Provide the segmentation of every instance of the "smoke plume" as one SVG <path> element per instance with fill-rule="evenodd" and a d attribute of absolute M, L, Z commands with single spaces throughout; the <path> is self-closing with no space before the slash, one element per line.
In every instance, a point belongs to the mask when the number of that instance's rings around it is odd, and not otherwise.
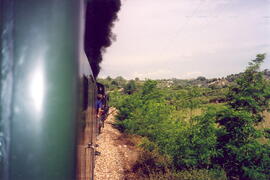
<path fill-rule="evenodd" d="M 121 5 L 121 0 L 89 0 L 87 3 L 86 16 L 85 39 L 84 46 L 86 55 L 91 66 L 95 78 L 99 74 L 100 70 L 100 64 L 102 60 L 102 55 L 105 51 L 105 49 L 111 45 L 112 41 L 116 39 L 115 35 L 112 32 L 112 28 L 114 25 L 114 21 L 117 20 L 117 14 L 120 9 Z"/>

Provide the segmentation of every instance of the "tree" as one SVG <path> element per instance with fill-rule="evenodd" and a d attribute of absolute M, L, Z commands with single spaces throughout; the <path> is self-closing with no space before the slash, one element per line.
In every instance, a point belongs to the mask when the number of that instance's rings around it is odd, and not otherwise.
<path fill-rule="evenodd" d="M 265 58 L 265 54 L 259 54 L 256 58 L 250 62 L 248 67 L 235 82 L 235 84 L 231 87 L 227 96 L 227 107 L 220 112 L 217 117 L 217 121 L 221 127 L 218 136 L 218 143 L 217 148 L 220 154 L 215 160 L 219 164 L 225 169 L 228 179 L 270 179 L 269 171 L 270 163 L 270 147 L 266 144 L 260 144 L 257 139 L 263 134 L 262 131 L 254 127 L 264 119 L 263 112 L 267 110 L 269 111 L 270 91 L 269 83 L 263 78 L 263 73 L 259 72 L 260 66 L 263 62 Z"/>
<path fill-rule="evenodd" d="M 120 85 L 119 84 L 116 80 L 112 80 L 111 85 L 116 86 Z"/>
<path fill-rule="evenodd" d="M 122 76 L 118 76 L 114 79 L 119 82 L 124 82 L 125 80 Z"/>
<path fill-rule="evenodd" d="M 109 76 L 107 76 L 106 80 L 108 81 L 112 81 L 112 78 Z"/>
<path fill-rule="evenodd" d="M 136 90 L 136 85 L 134 80 L 130 80 L 124 87 L 124 92 L 127 94 L 131 94 L 135 92 Z"/>
<path fill-rule="evenodd" d="M 201 76 L 200 76 L 196 78 L 198 79 L 196 80 L 203 81 L 207 80 L 205 77 Z"/>
<path fill-rule="evenodd" d="M 126 83 L 126 80 L 121 76 L 117 76 L 114 80 L 118 83 L 118 87 L 123 88 Z"/>

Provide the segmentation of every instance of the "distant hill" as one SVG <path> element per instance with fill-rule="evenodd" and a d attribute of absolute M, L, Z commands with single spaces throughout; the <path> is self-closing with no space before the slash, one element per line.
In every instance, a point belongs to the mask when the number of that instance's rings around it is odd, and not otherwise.
<path fill-rule="evenodd" d="M 160 88 L 161 87 L 172 87 L 179 88 L 189 86 L 209 87 L 212 88 L 222 88 L 226 87 L 231 83 L 235 81 L 236 79 L 240 77 L 242 73 L 237 73 L 239 74 L 232 74 L 225 77 L 219 78 L 214 78 L 208 79 L 202 76 L 199 76 L 199 77 L 195 79 L 191 79 L 187 80 L 174 78 L 170 79 L 168 79 L 158 80 Z M 270 70 L 266 69 L 262 71 L 265 77 L 265 78 L 270 80 Z"/>
<path fill-rule="evenodd" d="M 235 81 L 242 73 L 237 73 L 239 74 L 232 74 L 225 77 L 219 78 L 212 78 L 208 79 L 202 76 L 200 76 L 194 79 L 179 79 L 175 78 L 167 79 L 163 79 L 157 80 L 158 84 L 158 87 L 163 88 L 174 88 L 176 89 L 189 86 L 194 86 L 210 88 L 217 89 L 226 87 L 231 83 Z M 98 81 L 104 84 L 108 89 L 109 90 L 125 88 L 127 84 L 131 81 L 135 81 L 134 82 L 136 86 L 141 86 L 144 82 L 144 80 L 140 80 L 139 78 L 135 78 L 135 80 L 128 80 L 120 76 L 119 76 L 115 78 L 108 77 L 104 79 L 100 78 L 99 77 Z M 266 69 L 262 71 L 266 79 L 270 80 L 270 69 Z"/>

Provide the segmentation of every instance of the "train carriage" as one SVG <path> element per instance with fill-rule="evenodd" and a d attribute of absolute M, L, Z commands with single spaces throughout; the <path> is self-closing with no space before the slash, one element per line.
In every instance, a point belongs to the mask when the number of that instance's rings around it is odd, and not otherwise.
<path fill-rule="evenodd" d="M 0 167 L 0 179 L 9 180 L 25 179 L 29 180 L 33 179 L 56 180 L 93 179 L 94 159 L 97 130 L 97 121 L 95 112 L 96 88 L 96 83 L 83 49 L 85 4 L 83 0 L 0 0 L 0 50 Z"/>

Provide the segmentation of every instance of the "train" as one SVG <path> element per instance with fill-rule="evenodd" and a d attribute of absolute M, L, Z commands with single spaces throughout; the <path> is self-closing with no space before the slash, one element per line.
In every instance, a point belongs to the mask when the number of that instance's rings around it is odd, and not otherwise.
<path fill-rule="evenodd" d="M 89 180 L 94 178 L 94 164 L 96 144 L 96 138 L 100 132 L 100 127 L 108 112 L 108 99 L 104 86 L 96 81 L 84 51 L 85 0 L 0 0 L 0 115 L 0 179 L 7 180 Z M 104 94 L 104 114 L 102 121 L 96 116 L 96 110 L 95 106 L 97 94 Z"/>

